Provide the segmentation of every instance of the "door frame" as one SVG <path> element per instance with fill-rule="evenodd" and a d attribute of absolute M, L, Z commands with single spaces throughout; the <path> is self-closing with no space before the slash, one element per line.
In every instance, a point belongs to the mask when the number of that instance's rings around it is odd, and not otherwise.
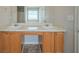
<path fill-rule="evenodd" d="M 77 53 L 79 52 L 79 45 L 78 32 L 78 24 L 79 20 L 78 22 L 79 17 L 78 17 L 79 15 L 78 11 L 79 13 L 78 9 L 79 11 L 79 7 L 77 6 L 75 6 L 74 9 L 74 52 Z"/>

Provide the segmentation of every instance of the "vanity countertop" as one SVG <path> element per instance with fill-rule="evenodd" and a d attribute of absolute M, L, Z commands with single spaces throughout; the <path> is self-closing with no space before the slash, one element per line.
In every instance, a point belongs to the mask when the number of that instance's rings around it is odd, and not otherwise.
<path fill-rule="evenodd" d="M 34 27 L 36 26 L 32 27 L 22 26 L 9 26 L 5 28 L 0 28 L 0 31 L 4 31 L 5 33 L 5 31 L 12 32 L 19 32 L 20 31 L 21 32 L 23 31 L 26 32 L 24 31 L 29 32 L 65 32 L 65 30 L 61 28 L 53 27 Z"/>

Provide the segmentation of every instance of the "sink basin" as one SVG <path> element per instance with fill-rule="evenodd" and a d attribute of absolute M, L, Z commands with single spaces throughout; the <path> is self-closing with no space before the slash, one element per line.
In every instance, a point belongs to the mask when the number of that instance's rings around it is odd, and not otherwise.
<path fill-rule="evenodd" d="M 9 25 L 8 30 L 16 30 L 21 28 L 21 26 L 10 26 Z"/>
<path fill-rule="evenodd" d="M 27 27 L 28 30 L 37 30 L 39 28 L 37 27 Z"/>
<path fill-rule="evenodd" d="M 50 26 L 42 26 L 42 28 L 47 29 L 54 29 L 56 27 Z"/>

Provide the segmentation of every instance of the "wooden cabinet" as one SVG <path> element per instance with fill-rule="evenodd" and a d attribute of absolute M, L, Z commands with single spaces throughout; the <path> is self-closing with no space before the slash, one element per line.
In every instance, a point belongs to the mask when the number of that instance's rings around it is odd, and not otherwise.
<path fill-rule="evenodd" d="M 5 53 L 6 51 L 6 53 L 10 52 L 10 42 L 9 35 L 11 35 L 7 32 L 3 32 L 3 52 Z"/>
<path fill-rule="evenodd" d="M 9 41 L 10 45 L 10 52 L 14 53 L 21 52 L 21 37 L 19 33 L 15 32 L 16 33 L 10 33 L 9 39 L 10 37 Z"/>
<path fill-rule="evenodd" d="M 17 33 L 4 32 L 0 32 L 0 52 L 7 53 L 9 53 L 14 52 L 12 53 L 17 52 L 21 52 L 21 46 L 20 35 Z"/>
<path fill-rule="evenodd" d="M 43 40 L 42 38 L 43 43 L 42 41 L 43 46 L 42 50 L 43 48 L 43 52 L 51 52 L 51 48 L 50 44 L 51 38 L 52 40 L 51 35 L 53 33 L 44 32 L 43 35 Z"/>
<path fill-rule="evenodd" d="M 4 32 L 6 33 L 2 32 L 0 32 L 0 52 L 8 52 L 10 50 L 8 48 L 9 42 L 7 42 L 8 40 L 8 33 Z M 7 48 L 6 49 L 6 47 L 7 47 Z"/>
<path fill-rule="evenodd" d="M 54 52 L 54 33 L 48 32 L 44 32 L 43 35 L 44 33 L 43 38 L 43 52 L 47 53 L 46 52 L 48 53 L 51 52 Z"/>
<path fill-rule="evenodd" d="M 4 33 L 0 32 L 0 53 L 3 52 L 3 34 Z"/>
<path fill-rule="evenodd" d="M 60 53 L 58 52 L 64 52 L 64 33 L 62 32 L 45 32 L 43 38 L 44 36 L 43 41 L 43 52 L 47 53 L 50 52 L 51 53 L 56 52 Z"/>
<path fill-rule="evenodd" d="M 55 52 L 64 52 L 64 33 L 62 32 L 59 32 L 55 33 Z"/>
<path fill-rule="evenodd" d="M 62 32 L 0 32 L 0 52 L 14 53 L 21 52 L 21 43 L 22 43 L 21 39 L 22 41 L 21 37 L 25 35 L 38 35 L 42 36 L 42 51 L 43 53 L 47 53 L 60 52 L 64 52 L 64 33 Z"/>
<path fill-rule="evenodd" d="M 55 39 L 55 35 L 54 34 L 56 33 L 52 33 L 51 36 L 50 44 L 51 48 L 51 53 L 56 52 L 54 51 L 55 49 L 54 50 L 55 45 L 55 41 L 54 43 Z"/>

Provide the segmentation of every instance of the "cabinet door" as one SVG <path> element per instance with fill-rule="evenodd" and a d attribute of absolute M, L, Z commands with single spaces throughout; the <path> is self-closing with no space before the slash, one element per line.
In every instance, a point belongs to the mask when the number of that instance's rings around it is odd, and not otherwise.
<path fill-rule="evenodd" d="M 55 35 L 55 52 L 64 52 L 64 33 L 62 32 L 56 32 Z"/>
<path fill-rule="evenodd" d="M 2 52 L 6 53 L 4 52 L 9 52 L 10 51 L 9 48 L 9 44 L 10 46 L 9 41 L 9 36 L 7 32 L 1 32 L 0 35 L 0 52 L 4 53 Z"/>
<path fill-rule="evenodd" d="M 43 44 L 42 42 L 43 46 L 42 50 L 43 48 L 43 52 L 47 53 L 51 52 L 51 46 L 50 42 L 52 38 L 51 39 L 51 34 L 53 33 L 47 32 L 42 33 L 44 34 L 43 37 L 43 42 L 42 40 Z"/>
<path fill-rule="evenodd" d="M 10 33 L 10 52 L 17 53 L 17 52 L 21 52 L 21 39 L 19 33 L 15 32 L 17 33 L 14 32 L 12 33 Z"/>
<path fill-rule="evenodd" d="M 53 54 L 54 50 L 54 38 L 55 40 L 54 32 L 52 32 L 51 37 L 50 43 L 51 45 L 51 51 Z"/>
<path fill-rule="evenodd" d="M 3 52 L 3 35 L 1 31 L 0 34 L 0 53 Z"/>
<path fill-rule="evenodd" d="M 10 51 L 10 44 L 9 33 L 7 32 L 3 32 L 3 52 L 5 53 L 9 53 Z"/>
<path fill-rule="evenodd" d="M 15 32 L 17 33 L 13 32 L 14 33 L 10 32 L 4 32 L 0 33 L 0 52 L 9 53 L 13 52 L 13 53 L 17 52 L 21 52 L 21 44 L 20 37 L 19 33 Z"/>

